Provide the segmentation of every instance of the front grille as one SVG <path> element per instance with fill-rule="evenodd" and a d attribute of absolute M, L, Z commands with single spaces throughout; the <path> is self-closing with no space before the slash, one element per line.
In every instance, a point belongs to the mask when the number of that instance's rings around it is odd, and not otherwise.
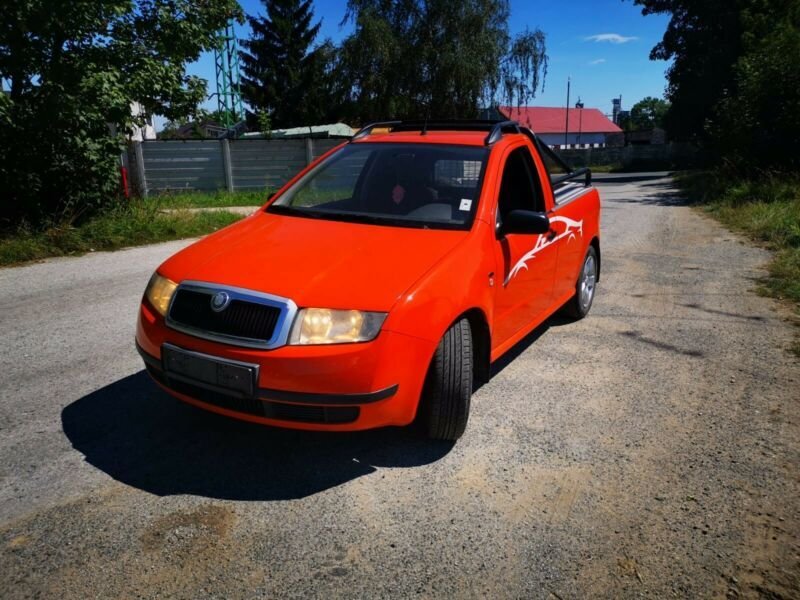
<path fill-rule="evenodd" d="M 169 318 L 175 324 L 208 333 L 230 337 L 267 342 L 272 338 L 281 313 L 280 308 L 237 298 L 233 298 L 225 309 L 216 313 L 211 307 L 211 300 L 215 290 L 203 291 L 179 288 L 175 295 L 170 309 Z"/>
<path fill-rule="evenodd" d="M 260 400 L 256 398 L 236 397 L 173 379 L 168 378 L 164 373 L 148 365 L 147 370 L 151 376 L 162 384 L 177 392 L 206 403 L 233 411 L 271 419 L 301 422 L 327 424 L 342 424 L 354 422 L 358 417 L 361 410 L 357 407 L 333 407 L 287 404 Z"/>

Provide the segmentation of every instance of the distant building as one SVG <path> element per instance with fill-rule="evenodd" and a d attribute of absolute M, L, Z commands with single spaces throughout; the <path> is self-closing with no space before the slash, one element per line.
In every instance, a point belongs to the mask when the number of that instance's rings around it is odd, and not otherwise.
<path fill-rule="evenodd" d="M 133 126 L 129 139 L 135 141 L 155 140 L 157 136 L 153 124 L 152 115 L 148 115 L 142 105 L 138 102 L 130 102 L 131 115 L 136 118 L 143 118 L 144 122 L 142 126 L 137 125 Z"/>
<path fill-rule="evenodd" d="M 273 139 L 298 138 L 312 137 L 315 138 L 347 138 L 351 137 L 355 134 L 355 130 L 343 123 L 336 123 L 334 124 L 304 126 L 287 129 L 279 129 L 273 130 L 266 134 L 262 132 L 250 132 L 243 135 L 244 138 L 262 138 L 269 137 Z"/>
<path fill-rule="evenodd" d="M 202 119 L 204 120 L 192 121 L 183 124 L 175 128 L 164 129 L 159 134 L 159 139 L 176 139 L 180 140 L 199 139 L 217 139 L 225 137 L 229 130 L 214 119 Z"/>
<path fill-rule="evenodd" d="M 569 125 L 567 131 L 567 109 L 563 107 L 499 107 L 500 117 L 515 120 L 533 130 L 542 141 L 552 147 L 564 148 L 601 147 L 624 144 L 623 130 L 597 109 L 589 108 L 569 108 Z"/>
<path fill-rule="evenodd" d="M 663 145 L 667 143 L 667 138 L 665 130 L 657 128 L 646 130 L 626 131 L 625 136 L 627 145 Z"/>

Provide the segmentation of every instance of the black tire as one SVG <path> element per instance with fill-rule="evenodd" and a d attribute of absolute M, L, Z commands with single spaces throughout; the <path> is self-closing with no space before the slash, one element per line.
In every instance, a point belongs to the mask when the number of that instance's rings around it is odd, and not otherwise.
<path fill-rule="evenodd" d="M 473 382 L 473 349 L 471 328 L 467 319 L 461 319 L 449 328 L 438 345 L 427 374 L 420 403 L 419 419 L 426 436 L 432 439 L 456 441 L 464 433 L 468 420 Z"/>
<path fill-rule="evenodd" d="M 571 299 L 565 305 L 563 311 L 568 317 L 577 320 L 583 319 L 590 311 L 596 291 L 596 287 L 598 276 L 598 261 L 596 249 L 590 245 L 583 262 L 576 282 L 575 293 Z M 587 300 L 584 286 L 587 282 L 587 270 L 593 270 L 593 278 L 590 283 L 591 287 L 591 292 Z M 590 260 L 593 267 L 586 267 Z"/>

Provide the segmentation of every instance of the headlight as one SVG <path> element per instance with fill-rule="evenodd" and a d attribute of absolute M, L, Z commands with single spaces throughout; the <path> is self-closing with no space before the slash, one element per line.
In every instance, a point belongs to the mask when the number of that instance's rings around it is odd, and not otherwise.
<path fill-rule="evenodd" d="M 292 328 L 289 343 L 294 345 L 331 344 L 361 342 L 372 340 L 377 336 L 386 317 L 386 313 L 366 312 L 355 310 L 338 310 L 314 308 L 307 308 L 299 311 Z"/>
<path fill-rule="evenodd" d="M 145 291 L 145 297 L 149 302 L 162 316 L 166 315 L 171 300 L 177 287 L 176 283 L 154 272 Z"/>

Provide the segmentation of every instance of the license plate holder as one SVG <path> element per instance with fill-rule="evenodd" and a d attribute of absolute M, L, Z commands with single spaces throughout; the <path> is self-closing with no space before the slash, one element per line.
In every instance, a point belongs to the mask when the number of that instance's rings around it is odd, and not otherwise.
<path fill-rule="evenodd" d="M 223 359 L 195 352 L 184 350 L 164 343 L 162 347 L 162 360 L 165 374 L 180 379 L 206 387 L 218 388 L 251 397 L 255 395 L 256 383 L 258 375 L 258 365 Z"/>

